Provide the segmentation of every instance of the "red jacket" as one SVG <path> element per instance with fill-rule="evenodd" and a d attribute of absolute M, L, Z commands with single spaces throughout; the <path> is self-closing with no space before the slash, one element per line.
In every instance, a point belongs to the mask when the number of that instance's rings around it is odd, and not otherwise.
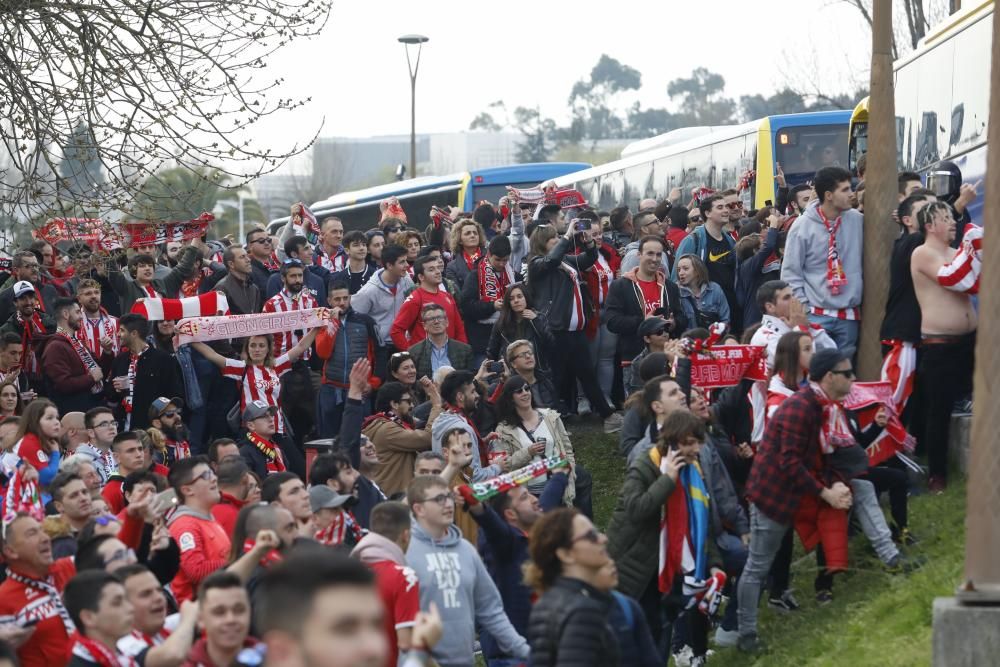
<path fill-rule="evenodd" d="M 226 665 L 216 665 L 209 655 L 207 648 L 207 637 L 202 636 L 193 645 L 182 667 L 231 667 Z M 244 641 L 244 650 L 254 650 L 259 643 L 257 639 L 248 636 Z M 236 661 L 232 664 L 241 666 L 243 665 L 262 664 L 262 659 L 258 662 L 253 662 L 249 660 L 244 661 L 239 659 L 242 653 L 237 655 Z"/>
<path fill-rule="evenodd" d="M 238 513 L 245 504 L 245 502 L 229 494 L 220 491 L 220 502 L 212 508 L 211 513 L 215 520 L 223 529 L 227 535 L 232 535 L 237 517 Z"/>
<path fill-rule="evenodd" d="M 220 524 L 210 515 L 206 515 L 182 504 L 169 519 L 168 528 L 171 535 L 180 547 L 180 569 L 170 585 L 179 604 L 193 598 L 199 585 L 204 578 L 227 565 L 231 540 Z"/>
<path fill-rule="evenodd" d="M 0 618 L 11 616 L 20 621 L 28 620 L 37 621 L 34 631 L 17 652 L 22 667 L 47 667 L 66 664 L 71 650 L 69 635 L 56 607 L 52 604 L 49 596 L 37 588 L 23 585 L 9 576 L 0 587 Z M 68 557 L 54 561 L 49 570 L 49 581 L 61 594 L 67 582 L 77 573 L 72 558 Z"/>
<path fill-rule="evenodd" d="M 423 306 L 430 303 L 436 303 L 443 307 L 448 318 L 448 337 L 468 344 L 467 334 L 456 302 L 442 284 L 437 293 L 431 293 L 419 287 L 412 292 L 403 303 L 390 329 L 390 335 L 393 343 L 398 350 L 405 350 L 426 337 L 420 315 Z"/>
<path fill-rule="evenodd" d="M 589 339 L 594 338 L 600 325 L 600 310 L 610 290 L 610 284 L 618 276 L 621 264 L 621 256 L 612 246 L 603 242 L 598 248 L 599 254 L 607 263 L 611 271 L 610 281 L 603 287 L 605 296 L 602 300 L 599 290 L 601 286 L 599 282 L 598 262 L 582 273 L 587 287 L 590 298 L 591 313 L 588 314 L 585 332 Z"/>

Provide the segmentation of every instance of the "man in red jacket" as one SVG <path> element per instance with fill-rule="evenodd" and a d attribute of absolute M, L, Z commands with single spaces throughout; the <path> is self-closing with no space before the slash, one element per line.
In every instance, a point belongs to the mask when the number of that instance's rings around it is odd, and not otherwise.
<path fill-rule="evenodd" d="M 197 456 L 176 461 L 170 472 L 169 481 L 181 504 L 168 521 L 168 529 L 180 548 L 180 568 L 171 585 L 178 602 L 191 599 L 202 580 L 210 574 L 226 566 L 230 548 L 229 536 L 211 514 L 212 508 L 218 503 L 220 498 L 216 476 L 205 456 Z"/>
<path fill-rule="evenodd" d="M 0 587 L 0 622 L 16 624 L 20 631 L 9 639 L 17 646 L 18 659 L 23 667 L 46 667 L 66 664 L 70 649 L 69 638 L 76 629 L 60 597 L 66 583 L 77 573 L 71 557 L 53 561 L 50 539 L 36 519 L 25 513 L 20 513 L 6 526 L 3 555 L 7 565 L 8 577 Z"/>
<path fill-rule="evenodd" d="M 41 372 L 44 378 L 48 397 L 55 403 L 61 414 L 76 411 L 84 412 L 99 405 L 106 371 L 110 371 L 113 355 L 107 351 L 97 359 L 77 336 L 82 318 L 82 311 L 78 302 L 72 297 L 63 297 L 55 300 L 54 309 L 57 326 L 55 334 L 47 339 L 42 347 Z"/>
<path fill-rule="evenodd" d="M 420 316 L 422 307 L 430 302 L 443 306 L 448 317 L 448 337 L 468 344 L 468 340 L 464 325 L 455 300 L 446 290 L 440 289 L 442 281 L 442 268 L 439 259 L 430 257 L 421 257 L 414 262 L 414 277 L 419 281 L 419 285 L 406 299 L 400 309 L 390 329 L 390 334 L 393 343 L 398 350 L 405 350 L 426 337 Z"/>

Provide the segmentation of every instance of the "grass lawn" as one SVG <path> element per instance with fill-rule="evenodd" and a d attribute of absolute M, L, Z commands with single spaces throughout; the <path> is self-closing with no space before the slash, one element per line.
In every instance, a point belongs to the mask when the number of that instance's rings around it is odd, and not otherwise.
<path fill-rule="evenodd" d="M 802 553 L 799 543 L 793 567 L 793 586 L 803 610 L 784 616 L 764 607 L 759 614 L 760 632 L 771 651 L 755 661 L 733 649 L 717 651 L 708 664 L 718 666 L 837 666 L 851 665 L 906 666 L 929 665 L 931 660 L 932 602 L 935 597 L 951 596 L 962 578 L 964 552 L 965 484 L 957 479 L 943 496 L 917 496 L 910 499 L 910 528 L 921 541 L 909 553 L 926 555 L 927 563 L 919 570 L 907 576 L 886 574 L 864 536 L 857 536 L 851 541 L 850 571 L 836 578 L 833 603 L 820 608 L 813 599 L 814 556 Z M 594 518 L 600 529 L 607 527 L 624 475 L 624 460 L 617 454 L 617 437 L 605 435 L 589 423 L 569 423 L 568 427 L 579 460 L 594 476 Z"/>

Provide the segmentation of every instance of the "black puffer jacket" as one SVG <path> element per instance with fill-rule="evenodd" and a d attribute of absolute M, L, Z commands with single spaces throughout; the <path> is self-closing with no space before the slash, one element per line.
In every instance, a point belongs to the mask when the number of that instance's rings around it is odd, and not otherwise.
<path fill-rule="evenodd" d="M 590 312 L 589 301 L 589 292 L 582 280 L 582 272 L 588 269 L 597 261 L 598 253 L 597 248 L 593 244 L 582 253 L 577 255 L 568 254 L 575 244 L 573 239 L 561 238 L 547 255 L 534 257 L 530 260 L 526 277 L 535 311 L 547 314 L 550 331 L 568 331 L 574 296 L 573 282 L 568 266 L 576 270 L 582 296 L 584 302 L 582 312 Z"/>
<path fill-rule="evenodd" d="M 531 664 L 536 667 L 581 667 L 588 666 L 613 667 L 620 664 L 617 640 L 608 622 L 614 600 L 612 596 L 601 592 L 580 580 L 560 576 L 535 605 L 531 612 L 528 630 L 528 639 L 531 649 Z"/>

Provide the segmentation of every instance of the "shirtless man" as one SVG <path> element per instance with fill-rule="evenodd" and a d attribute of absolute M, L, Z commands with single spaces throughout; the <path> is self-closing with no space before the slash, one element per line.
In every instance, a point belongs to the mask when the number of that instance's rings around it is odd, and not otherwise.
<path fill-rule="evenodd" d="M 947 286 L 938 273 L 960 253 L 949 246 L 956 236 L 956 222 L 947 203 L 935 202 L 923 207 L 918 216 L 919 231 L 925 238 L 924 243 L 912 252 L 911 273 L 917 298 L 921 311 L 921 358 L 918 370 L 918 384 L 924 391 L 927 419 L 924 441 L 929 461 L 929 491 L 940 494 L 945 489 L 948 460 L 947 453 L 951 412 L 955 401 L 971 393 L 977 316 L 968 293 Z"/>

